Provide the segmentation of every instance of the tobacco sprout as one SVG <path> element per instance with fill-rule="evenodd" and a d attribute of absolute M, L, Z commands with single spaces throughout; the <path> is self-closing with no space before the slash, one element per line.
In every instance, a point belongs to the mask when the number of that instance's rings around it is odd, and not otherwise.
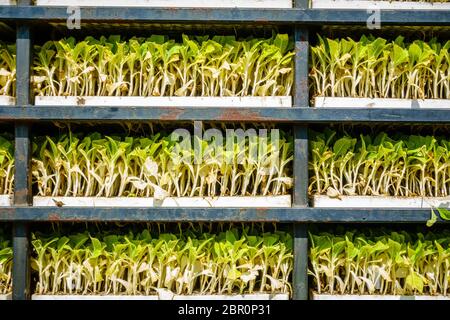
<path fill-rule="evenodd" d="M 218 96 L 290 96 L 293 83 L 293 43 L 286 34 L 278 34 L 268 39 L 253 38 L 239 41 L 233 36 L 198 37 L 182 36 L 182 42 L 177 42 L 164 36 L 154 35 L 148 38 L 140 38 L 134 37 L 125 41 L 119 36 L 102 37 L 98 39 L 90 37 L 78 42 L 73 37 L 56 41 L 50 41 L 41 46 L 35 47 L 33 84 L 36 96 Z"/>
<path fill-rule="evenodd" d="M 277 144 L 270 134 L 240 141 L 232 136 L 225 138 L 222 145 L 214 139 L 199 138 L 195 135 L 189 138 L 189 146 L 184 145 L 184 141 L 174 141 L 168 133 L 162 132 L 140 135 L 129 135 L 119 134 L 108 136 L 96 132 L 88 134 L 69 131 L 65 134 L 55 136 L 35 137 L 33 145 L 32 173 L 38 196 L 107 197 L 154 197 L 160 199 L 173 196 L 177 197 L 254 196 L 284 195 L 289 193 L 292 187 L 292 172 L 293 146 L 292 137 L 280 130 L 280 136 Z M 203 160 L 195 162 L 195 149 L 196 143 L 204 155 Z M 251 151 L 260 150 L 257 155 Z"/>
<path fill-rule="evenodd" d="M 445 208 L 436 208 L 432 207 L 431 210 L 431 215 L 430 219 L 426 222 L 427 227 L 431 227 L 432 226 L 436 223 L 438 216 L 443 220 L 450 221 L 450 210 L 449 210 Z"/>
<path fill-rule="evenodd" d="M 309 194 L 345 195 L 351 196 L 362 195 L 370 195 L 411 197 L 415 196 L 426 197 L 444 197 L 450 195 L 450 142 L 445 137 L 410 135 L 398 135 L 392 138 L 386 133 L 382 132 L 375 136 L 366 135 L 352 136 L 327 129 L 322 132 L 311 131 L 310 151 L 311 150 L 309 165 L 310 173 Z"/>
<path fill-rule="evenodd" d="M 11 44 L 6 44 L 0 41 L 0 96 L 8 96 L 15 97 L 16 73 L 16 46 Z"/>
<path fill-rule="evenodd" d="M 441 43 L 434 39 L 427 42 L 416 40 L 411 43 L 405 43 L 404 38 L 400 36 L 390 43 L 387 39 L 363 36 L 358 42 L 350 38 L 344 39 L 329 39 L 318 36 L 319 43 L 311 48 L 312 64 L 310 72 L 310 79 L 313 96 L 340 97 L 391 98 L 418 99 L 450 99 L 450 58 L 449 54 L 450 42 Z"/>
<path fill-rule="evenodd" d="M 180 227 L 180 233 L 152 232 L 146 230 L 124 234 L 108 232 L 101 232 L 94 234 L 87 232 L 62 235 L 53 235 L 33 234 L 32 244 L 33 248 L 32 267 L 37 278 L 36 294 L 126 295 L 154 295 L 162 289 L 181 295 L 204 294 L 286 293 L 291 293 L 291 285 L 289 279 L 293 266 L 292 241 L 290 234 L 281 231 L 253 233 L 248 227 L 237 228 L 231 226 L 218 233 L 211 233 L 210 230 Z"/>
<path fill-rule="evenodd" d="M 0 195 L 10 195 L 13 193 L 14 181 L 14 141 L 13 137 L 9 134 L 5 133 L 0 135 Z"/>
<path fill-rule="evenodd" d="M 0 294 L 4 295 L 12 292 L 12 268 L 13 252 L 12 247 L 10 242 L 4 233 L 2 229 L 0 229 Z"/>
<path fill-rule="evenodd" d="M 450 295 L 450 235 L 448 231 L 439 233 L 417 234 L 411 235 L 406 232 L 389 232 L 381 234 L 352 231 L 337 235 L 325 233 L 310 234 L 311 246 L 309 254 L 310 262 L 309 274 L 313 277 L 314 289 L 318 294 L 350 294 L 357 295 L 368 294 L 391 295 Z"/>

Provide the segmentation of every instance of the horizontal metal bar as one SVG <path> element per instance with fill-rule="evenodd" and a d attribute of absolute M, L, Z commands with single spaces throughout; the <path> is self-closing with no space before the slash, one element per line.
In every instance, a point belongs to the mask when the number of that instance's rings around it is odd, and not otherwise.
<path fill-rule="evenodd" d="M 339 24 L 361 24 L 366 25 L 369 17 L 373 14 L 371 10 L 323 9 L 265 9 L 243 8 L 149 8 L 127 7 L 83 7 L 80 12 L 82 21 L 103 21 L 112 23 L 135 22 L 182 23 L 260 23 L 326 25 Z M 450 12 L 431 10 L 380 10 L 380 20 L 383 25 L 450 25 Z M 69 16 L 66 7 L 20 6 L 2 6 L 0 10 L 0 20 L 28 21 L 66 21 Z"/>
<path fill-rule="evenodd" d="M 377 109 L 373 108 L 367 109 L 343 108 L 281 108 L 273 107 L 255 108 L 233 107 L 120 107 L 66 106 L 30 106 L 22 107 L 0 106 L 0 120 L 18 121 L 22 120 L 29 121 L 52 121 L 56 120 L 66 121 L 70 120 L 74 121 L 93 120 L 97 121 L 122 120 L 188 121 L 192 120 L 205 121 L 234 121 L 296 123 L 340 123 L 363 122 L 398 123 L 450 123 L 450 109 L 387 109 L 383 108 Z"/>
<path fill-rule="evenodd" d="M 173 222 L 193 221 L 250 222 L 314 223 L 424 223 L 431 217 L 431 209 L 403 209 L 399 208 L 383 209 L 372 208 L 368 209 L 338 208 L 273 208 L 269 209 L 259 208 L 139 208 L 91 208 L 69 207 L 56 208 L 40 207 L 12 207 L 10 208 L 0 208 L 0 221 L 48 221 L 52 222 L 65 221 L 69 222 L 94 221 L 130 221 L 142 222 L 146 221 Z"/>

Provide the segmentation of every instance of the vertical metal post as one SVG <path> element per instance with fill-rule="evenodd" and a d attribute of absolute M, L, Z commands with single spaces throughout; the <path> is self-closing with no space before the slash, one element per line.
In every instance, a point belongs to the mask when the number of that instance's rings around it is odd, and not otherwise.
<path fill-rule="evenodd" d="M 294 187 L 293 206 L 298 207 L 308 207 L 308 129 L 306 125 L 298 125 L 293 127 L 294 143 Z M 295 70 L 294 107 L 301 108 L 309 108 L 309 90 L 308 86 L 309 60 L 309 34 L 307 28 L 296 26 L 294 31 L 295 49 Z M 306 224 L 294 224 L 294 260 L 293 283 L 293 300 L 308 300 L 308 233 Z M 308 8 L 309 0 L 295 0 L 295 8 Z"/>
<path fill-rule="evenodd" d="M 308 139 L 306 126 L 296 126 L 294 129 L 294 192 L 293 205 L 296 207 L 308 207 L 308 202 L 307 190 L 308 186 Z M 293 299 L 298 300 L 308 300 L 308 294 L 308 232 L 306 224 L 298 223 L 294 225 L 294 259 L 293 282 Z"/>
<path fill-rule="evenodd" d="M 14 206 L 27 206 L 31 204 L 31 179 L 30 160 L 31 154 L 30 131 L 30 126 L 25 123 L 16 122 L 15 127 L 15 169 Z M 21 222 L 16 222 L 13 226 L 13 300 L 26 300 L 30 299 L 30 288 L 29 233 L 28 224 Z M 30 28 L 28 25 L 18 24 L 16 36 L 16 64 L 17 75 L 16 84 L 16 107 L 21 107 L 29 105 L 31 101 L 30 86 L 31 55 L 32 53 Z M 19 0 L 17 5 L 31 5 L 31 0 Z"/>
<path fill-rule="evenodd" d="M 294 99 L 294 106 L 302 108 L 308 108 L 310 103 L 309 98 L 308 78 L 309 72 L 309 33 L 307 29 L 296 27 L 294 35 L 295 39 L 295 76 Z"/>
<path fill-rule="evenodd" d="M 13 230 L 13 272 L 12 276 L 13 278 L 13 300 L 29 300 L 30 296 L 30 278 L 29 255 L 29 238 L 28 225 L 24 223 L 14 223 Z"/>

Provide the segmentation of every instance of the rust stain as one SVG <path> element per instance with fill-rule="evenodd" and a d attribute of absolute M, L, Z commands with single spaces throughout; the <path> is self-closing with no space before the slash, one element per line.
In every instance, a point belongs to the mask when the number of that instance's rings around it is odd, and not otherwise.
<path fill-rule="evenodd" d="M 227 121 L 264 121 L 267 119 L 264 117 L 260 116 L 258 112 L 253 111 L 233 110 L 227 110 L 219 115 L 218 120 Z"/>
<path fill-rule="evenodd" d="M 183 109 L 175 108 L 170 108 L 168 111 L 160 116 L 160 120 L 178 120 L 179 116 L 184 113 Z"/>
<path fill-rule="evenodd" d="M 86 102 L 85 98 L 79 97 L 77 97 L 77 105 L 80 106 L 85 106 Z"/>
<path fill-rule="evenodd" d="M 308 80 L 300 80 L 299 87 L 301 88 L 308 88 Z M 307 89 L 303 89 L 305 90 Z"/>
<path fill-rule="evenodd" d="M 51 221 L 60 221 L 61 219 L 59 215 L 55 213 L 52 213 L 48 215 L 48 220 Z"/>
<path fill-rule="evenodd" d="M 256 211 L 256 213 L 257 219 L 266 220 L 267 218 L 267 212 L 268 210 L 264 208 L 258 208 Z"/>
<path fill-rule="evenodd" d="M 28 193 L 27 189 L 16 189 L 15 192 L 14 198 L 17 199 L 26 199 L 28 195 Z"/>

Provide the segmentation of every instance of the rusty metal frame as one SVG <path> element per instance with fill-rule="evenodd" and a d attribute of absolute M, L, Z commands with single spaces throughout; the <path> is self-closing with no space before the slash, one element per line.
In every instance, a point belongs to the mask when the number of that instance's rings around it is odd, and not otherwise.
<path fill-rule="evenodd" d="M 308 260 L 308 224 L 315 223 L 425 223 L 430 217 L 430 209 L 346 209 L 308 208 L 307 186 L 308 180 L 308 146 L 307 125 L 314 123 L 450 123 L 450 110 L 444 110 L 372 109 L 355 109 L 309 108 L 308 82 L 309 27 L 326 25 L 365 25 L 370 14 L 367 10 L 327 10 L 307 9 L 309 0 L 295 0 L 295 9 L 238 9 L 116 8 L 112 7 L 92 8 L 81 8 L 81 17 L 85 22 L 119 24 L 125 23 L 162 24 L 199 24 L 289 26 L 293 28 L 296 50 L 294 108 L 239 108 L 217 107 L 206 108 L 190 107 L 179 108 L 153 107 L 33 106 L 30 91 L 30 76 L 32 45 L 31 27 L 28 23 L 46 24 L 66 21 L 68 16 L 66 7 L 43 7 L 31 6 L 31 0 L 18 0 L 17 6 L 0 6 L 0 22 L 17 22 L 17 103 L 13 107 L 0 106 L 0 120 L 13 122 L 15 126 L 15 164 L 16 168 L 14 206 L 9 208 L 0 208 L 0 222 L 13 222 L 13 242 L 14 256 L 13 279 L 13 300 L 25 300 L 30 298 L 30 250 L 29 223 L 34 222 L 120 221 L 137 222 L 174 222 L 197 221 L 232 222 L 275 222 L 292 224 L 294 239 L 294 264 L 293 281 L 294 299 L 308 300 L 308 280 L 307 276 Z M 121 121 L 125 120 L 188 121 L 224 121 L 288 123 L 292 125 L 295 145 L 293 208 L 71 208 L 51 208 L 31 207 L 32 201 L 30 162 L 31 153 L 30 146 L 31 123 L 53 121 Z M 441 11 L 381 10 L 382 25 L 450 26 L 450 12 Z"/>
<path fill-rule="evenodd" d="M 252 122 L 267 122 L 297 124 L 320 123 L 418 123 L 443 124 L 450 123 L 450 109 L 412 109 L 402 108 L 392 109 L 372 108 L 368 109 L 346 108 L 300 108 L 296 107 L 288 108 L 269 107 L 259 108 L 233 107 L 221 107 L 213 106 L 209 108 L 203 107 L 137 107 L 133 106 L 113 107 L 104 106 L 100 107 L 90 106 L 46 106 L 18 105 L 17 107 L 9 106 L 0 106 L 0 120 L 13 122 L 18 121 L 38 122 L 47 121 L 103 121 L 107 120 L 120 121 L 142 121 L 146 120 L 157 121 L 229 121 Z"/>
<path fill-rule="evenodd" d="M 414 223 L 425 224 L 431 216 L 431 209 L 391 208 L 326 208 L 304 207 L 278 208 L 172 208 L 151 207 L 147 208 L 67 207 L 30 207 L 16 206 L 0 208 L 0 222 L 98 222 L 102 221 L 109 222 L 172 222 L 200 221 L 215 222 L 266 222 L 289 223 L 402 223 L 410 224 Z M 447 223 L 449 222 L 438 218 L 438 223 Z"/>

